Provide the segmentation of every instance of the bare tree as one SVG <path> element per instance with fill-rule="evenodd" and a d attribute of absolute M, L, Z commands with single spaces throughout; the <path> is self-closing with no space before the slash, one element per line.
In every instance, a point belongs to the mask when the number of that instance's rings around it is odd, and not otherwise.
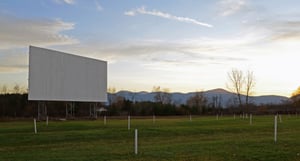
<path fill-rule="evenodd" d="M 300 86 L 296 89 L 298 90 L 296 90 L 292 93 L 292 97 L 299 96 L 300 94 Z"/>
<path fill-rule="evenodd" d="M 167 88 L 161 89 L 161 87 L 159 86 L 154 86 L 152 90 L 152 92 L 154 92 L 155 93 L 154 100 L 159 103 L 164 104 L 170 104 L 172 100 L 172 95 L 170 94 L 170 90 Z"/>
<path fill-rule="evenodd" d="M 137 93 L 135 91 L 131 91 L 133 92 L 130 92 L 131 100 L 133 103 L 136 103 L 136 97 Z"/>
<path fill-rule="evenodd" d="M 3 85 L 1 91 L 2 94 L 7 94 L 7 92 L 8 90 L 6 85 Z"/>
<path fill-rule="evenodd" d="M 163 104 L 162 103 L 162 96 L 161 87 L 159 86 L 154 86 L 152 90 L 152 92 L 156 93 L 155 94 L 154 98 L 155 102 Z"/>
<path fill-rule="evenodd" d="M 109 92 L 108 100 L 110 105 L 116 101 L 116 88 L 114 87 L 109 87 L 107 90 L 108 94 Z"/>
<path fill-rule="evenodd" d="M 229 83 L 231 84 L 227 84 L 227 88 L 228 88 L 232 91 L 234 91 L 237 95 L 239 103 L 239 106 L 242 106 L 242 102 L 241 98 L 242 90 L 244 82 L 243 72 L 241 70 L 233 69 L 230 71 L 232 72 L 228 72 L 228 77 L 230 82 Z"/>
<path fill-rule="evenodd" d="M 255 80 L 254 73 L 251 71 L 247 71 L 246 75 L 244 76 L 243 72 L 241 70 L 233 69 L 232 70 L 232 71 L 228 73 L 228 77 L 230 82 L 230 85 L 227 84 L 227 88 L 236 93 L 238 98 L 239 106 L 242 106 L 241 94 L 245 94 L 246 98 L 245 103 L 247 108 L 248 108 L 249 102 L 249 97 L 253 92 L 253 91 L 255 84 Z"/>
<path fill-rule="evenodd" d="M 212 104 L 211 104 L 213 108 L 222 108 L 222 96 L 220 95 L 216 95 L 212 97 Z"/>
<path fill-rule="evenodd" d="M 166 88 L 165 88 L 162 90 L 163 92 L 162 96 L 163 100 L 163 104 L 171 104 L 172 100 L 172 95 L 170 93 L 170 89 Z"/>
<path fill-rule="evenodd" d="M 296 89 L 298 90 L 295 90 L 292 94 L 291 99 L 294 105 L 298 106 L 300 103 L 300 86 Z"/>
<path fill-rule="evenodd" d="M 254 71 L 247 71 L 247 74 L 245 79 L 246 87 L 245 91 L 246 93 L 245 92 L 246 96 L 246 107 L 248 107 L 249 103 L 249 97 L 252 93 L 253 89 L 255 85 L 255 78 L 253 72 Z"/>
<path fill-rule="evenodd" d="M 197 91 L 196 93 L 195 91 L 195 95 L 191 97 L 187 100 L 187 105 L 191 108 L 195 107 L 201 114 L 203 111 L 203 107 L 206 105 L 207 101 L 206 97 L 205 97 L 203 92 L 201 92 Z"/>
<path fill-rule="evenodd" d="M 116 93 L 116 88 L 114 87 L 109 87 L 107 91 L 109 92 L 107 93 Z"/>
<path fill-rule="evenodd" d="M 13 87 L 13 90 L 15 94 L 20 93 L 20 86 L 18 84 L 14 84 L 16 85 Z"/>

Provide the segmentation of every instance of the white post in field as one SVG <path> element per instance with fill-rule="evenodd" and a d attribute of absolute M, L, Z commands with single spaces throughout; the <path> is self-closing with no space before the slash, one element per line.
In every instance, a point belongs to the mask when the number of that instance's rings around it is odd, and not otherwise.
<path fill-rule="evenodd" d="M 274 141 L 276 144 L 277 140 L 277 115 L 275 115 L 274 120 Z"/>
<path fill-rule="evenodd" d="M 130 130 L 130 115 L 128 115 L 128 130 Z"/>
<path fill-rule="evenodd" d="M 192 121 L 192 117 L 190 113 L 189 118 L 189 120 Z"/>
<path fill-rule="evenodd" d="M 219 120 L 219 115 L 217 114 L 216 116 L 216 120 Z"/>
<path fill-rule="evenodd" d="M 135 153 L 137 156 L 138 152 L 138 131 L 139 130 L 135 129 L 135 145 L 134 143 L 135 147 Z"/>
<path fill-rule="evenodd" d="M 104 125 L 106 125 L 106 115 L 104 115 Z"/>
<path fill-rule="evenodd" d="M 282 123 L 282 118 L 280 113 L 279 118 L 279 122 Z"/>
<path fill-rule="evenodd" d="M 36 119 L 34 117 L 34 131 L 36 135 L 37 133 L 37 128 L 36 123 Z"/>

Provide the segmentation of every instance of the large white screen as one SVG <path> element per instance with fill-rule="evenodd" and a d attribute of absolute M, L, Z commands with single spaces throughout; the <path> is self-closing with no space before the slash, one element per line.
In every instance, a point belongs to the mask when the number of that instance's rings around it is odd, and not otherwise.
<path fill-rule="evenodd" d="M 31 100 L 63 101 L 95 102 L 107 102 L 107 62 L 99 60 L 78 56 L 56 51 L 36 47 L 30 46 L 29 49 L 29 90 L 28 99 Z"/>

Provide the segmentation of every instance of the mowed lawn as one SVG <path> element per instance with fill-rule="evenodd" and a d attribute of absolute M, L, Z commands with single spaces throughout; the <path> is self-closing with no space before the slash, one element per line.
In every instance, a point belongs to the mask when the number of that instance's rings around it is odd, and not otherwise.
<path fill-rule="evenodd" d="M 105 126 L 102 119 L 87 121 L 50 121 L 48 126 L 43 122 L 37 122 L 38 134 L 34 134 L 33 121 L 22 121 L 0 122 L 0 160 L 7 161 L 23 160 L 30 161 L 36 160 L 41 161 L 45 160 L 50 161 L 62 160 L 66 161 L 87 160 L 189 160 L 212 161 L 248 161 L 252 160 L 257 161 L 293 161 L 300 160 L 300 117 L 283 115 L 281 124 L 278 122 L 278 138 L 277 143 L 274 143 L 274 116 L 253 116 L 253 124 L 249 125 L 249 119 L 242 119 L 238 117 L 234 120 L 232 116 L 227 116 L 219 117 L 218 121 L 215 116 L 194 116 L 191 122 L 187 116 L 173 117 L 156 117 L 155 123 L 152 122 L 152 118 L 131 117 L 131 129 L 127 130 L 127 118 L 119 119 L 107 117 L 107 123 Z M 138 129 L 139 141 L 138 155 L 134 155 L 134 129 Z"/>

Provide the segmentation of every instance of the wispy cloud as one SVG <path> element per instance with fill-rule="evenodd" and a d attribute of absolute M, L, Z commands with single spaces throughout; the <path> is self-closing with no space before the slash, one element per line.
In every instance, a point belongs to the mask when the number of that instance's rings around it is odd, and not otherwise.
<path fill-rule="evenodd" d="M 247 4 L 246 1 L 247 0 L 221 0 L 219 3 L 219 14 L 222 16 L 229 16 L 234 14 L 240 11 L 245 8 Z"/>
<path fill-rule="evenodd" d="M 271 32 L 270 39 L 274 41 L 295 41 L 299 42 L 300 38 L 300 20 L 292 20 L 294 21 L 288 20 L 282 20 L 280 21 L 274 21 L 269 23 L 266 27 L 271 28 Z"/>
<path fill-rule="evenodd" d="M 20 18 L 8 15 L 0 15 L 0 25 L 1 23 L 0 32 L 0 49 L 5 49 L 19 47 L 25 47 L 29 45 L 47 46 L 52 45 L 62 45 L 78 43 L 79 41 L 65 34 L 62 34 L 61 32 L 74 29 L 74 23 L 66 22 L 58 19 L 54 20 L 46 19 L 36 19 Z"/>
<path fill-rule="evenodd" d="M 28 55 L 26 54 L 27 50 L 16 49 L 10 50 L 12 49 L 9 49 L 5 50 L 0 50 L 0 73 L 13 73 L 20 72 L 28 70 Z"/>
<path fill-rule="evenodd" d="M 84 44 L 74 45 L 68 49 L 70 52 L 89 53 L 88 57 L 89 56 L 106 60 L 111 63 L 115 63 L 123 61 L 137 61 L 142 63 L 149 62 L 163 62 L 170 65 L 176 63 L 189 64 L 187 63 L 195 64 L 201 64 L 205 62 L 205 64 L 224 64 L 232 62 L 248 61 L 242 54 L 236 55 L 227 56 L 222 53 L 231 52 L 235 50 L 244 44 L 247 43 L 240 39 L 233 40 L 233 39 L 228 40 L 222 39 L 215 40 L 215 39 L 201 39 L 199 40 L 172 40 L 174 41 L 166 40 L 142 40 L 128 41 L 123 43 L 105 44 L 101 43 L 91 44 Z"/>
<path fill-rule="evenodd" d="M 131 16 L 135 16 L 136 15 L 136 11 L 132 10 L 124 12 L 124 15 Z"/>
<path fill-rule="evenodd" d="M 135 9 L 124 12 L 125 15 L 130 16 L 136 16 L 138 14 L 148 15 L 155 16 L 167 19 L 169 19 L 181 22 L 189 23 L 206 27 L 213 27 L 213 25 L 203 22 L 197 20 L 192 18 L 186 17 L 176 16 L 169 13 L 167 13 L 155 10 L 146 10 L 146 8 L 145 7 L 141 7 L 136 9 Z"/>
<path fill-rule="evenodd" d="M 99 2 L 99 1 L 96 0 L 94 1 L 96 6 L 97 11 L 102 11 L 103 9 L 103 8 Z"/>
<path fill-rule="evenodd" d="M 63 3 L 71 5 L 75 4 L 75 0 L 53 0 L 57 3 L 62 4 Z"/>
<path fill-rule="evenodd" d="M 256 35 L 260 35 L 260 39 L 256 42 L 263 43 L 283 42 L 292 43 L 298 43 L 300 40 L 300 21 L 299 14 L 294 15 L 276 15 L 276 17 L 272 16 L 271 16 L 265 13 L 265 15 L 268 15 L 260 19 L 248 22 L 246 28 L 250 29 L 249 30 L 248 33 L 256 33 Z"/>

